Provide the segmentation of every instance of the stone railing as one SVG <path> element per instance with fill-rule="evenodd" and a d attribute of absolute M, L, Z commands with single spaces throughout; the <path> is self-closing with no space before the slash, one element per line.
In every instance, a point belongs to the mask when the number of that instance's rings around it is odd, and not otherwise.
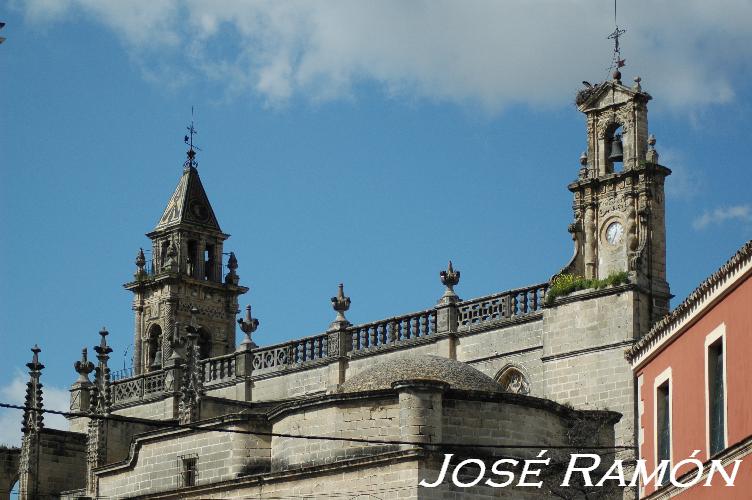
<path fill-rule="evenodd" d="M 235 352 L 229 354 L 217 357 L 206 359 L 201 361 L 204 380 L 204 383 L 208 385 L 224 382 L 235 378 Z"/>
<path fill-rule="evenodd" d="M 328 356 L 328 342 L 327 333 L 304 338 L 255 350 L 253 354 L 253 370 L 280 369 L 299 365 L 305 363 L 319 360 Z"/>
<path fill-rule="evenodd" d="M 356 351 L 393 344 L 425 337 L 436 333 L 437 325 L 437 309 L 430 309 L 424 311 L 355 326 L 348 328 L 352 341 L 351 350 Z"/>
<path fill-rule="evenodd" d="M 458 303 L 458 331 L 468 330 L 481 323 L 526 316 L 541 311 L 548 287 L 548 282 L 529 287 L 508 291 Z"/>
<path fill-rule="evenodd" d="M 119 380 L 112 383 L 112 396 L 114 405 L 118 405 L 142 400 L 163 393 L 165 389 L 165 371 L 158 371 L 140 375 L 136 377 Z"/>

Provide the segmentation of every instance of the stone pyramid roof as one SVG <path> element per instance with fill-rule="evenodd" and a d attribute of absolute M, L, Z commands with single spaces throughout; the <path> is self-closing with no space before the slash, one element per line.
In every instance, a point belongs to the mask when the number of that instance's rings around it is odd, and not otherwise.
<path fill-rule="evenodd" d="M 220 232 L 221 230 L 196 168 L 192 166 L 185 168 L 176 188 L 167 205 L 154 231 L 160 231 L 174 226 L 186 224 Z"/>

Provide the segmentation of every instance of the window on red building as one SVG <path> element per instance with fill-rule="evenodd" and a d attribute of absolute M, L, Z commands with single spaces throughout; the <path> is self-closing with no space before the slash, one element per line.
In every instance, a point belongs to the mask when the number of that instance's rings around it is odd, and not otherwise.
<path fill-rule="evenodd" d="M 725 409 L 724 386 L 724 370 L 723 339 L 720 338 L 708 347 L 707 359 L 708 367 L 708 423 L 710 453 L 711 457 L 726 448 L 725 437 Z"/>
<path fill-rule="evenodd" d="M 670 387 L 668 380 L 657 387 L 656 392 L 657 418 L 656 426 L 657 438 L 657 461 L 671 460 L 671 442 Z"/>

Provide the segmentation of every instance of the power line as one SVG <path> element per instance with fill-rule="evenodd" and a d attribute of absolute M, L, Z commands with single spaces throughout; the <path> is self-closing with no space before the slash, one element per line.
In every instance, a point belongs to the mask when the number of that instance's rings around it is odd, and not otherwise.
<path fill-rule="evenodd" d="M 620 450 L 636 450 L 636 446 L 619 445 L 609 446 L 541 445 L 505 445 L 454 443 L 439 442 L 435 443 L 424 443 L 412 441 L 371 439 L 363 438 L 317 435 L 295 434 L 210 427 L 204 425 L 190 424 L 176 425 L 169 421 L 147 419 L 114 414 L 104 415 L 81 412 L 72 412 L 37 408 L 0 402 L 0 408 L 34 411 L 65 416 L 71 418 L 88 418 L 98 420 L 108 420 L 147 425 L 162 428 L 168 430 L 193 430 L 207 432 L 219 432 L 270 437 L 329 441 L 352 442 L 369 444 L 410 445 L 421 445 L 448 448 L 517 449 L 557 449 Z"/>

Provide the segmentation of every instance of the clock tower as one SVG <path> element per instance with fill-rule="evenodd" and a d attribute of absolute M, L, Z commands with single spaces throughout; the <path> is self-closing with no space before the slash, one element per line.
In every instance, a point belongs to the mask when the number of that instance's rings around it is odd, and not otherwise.
<path fill-rule="evenodd" d="M 230 236 L 222 232 L 198 174 L 195 152 L 191 144 L 181 178 L 154 230 L 146 234 L 152 241 L 151 256 L 148 260 L 142 249 L 137 254 L 135 279 L 123 286 L 134 293 L 133 308 L 135 312 L 134 357 L 134 375 L 160 368 L 172 353 L 172 342 L 178 332 L 177 325 L 188 325 L 193 319 L 200 325 L 199 338 L 201 357 L 212 357 L 230 353 L 235 349 L 235 316 L 238 311 L 238 297 L 249 289 L 239 285 L 237 260 L 231 251 L 227 260 L 228 273 L 223 277 L 223 243 Z"/>
<path fill-rule="evenodd" d="M 587 126 L 587 150 L 581 157 L 578 179 L 568 186 L 573 195 L 574 222 L 570 226 L 575 245 L 574 255 L 565 272 L 600 280 L 619 272 L 627 272 L 643 298 L 645 316 L 651 324 L 668 312 L 670 293 L 666 277 L 665 197 L 664 180 L 672 171 L 658 163 L 654 136 L 648 134 L 647 104 L 652 97 L 641 88 L 639 76 L 629 88 L 621 83 L 621 73 L 616 69 L 612 80 L 593 86 L 585 82 L 586 88 L 577 93 L 578 109 L 585 114 Z"/>

